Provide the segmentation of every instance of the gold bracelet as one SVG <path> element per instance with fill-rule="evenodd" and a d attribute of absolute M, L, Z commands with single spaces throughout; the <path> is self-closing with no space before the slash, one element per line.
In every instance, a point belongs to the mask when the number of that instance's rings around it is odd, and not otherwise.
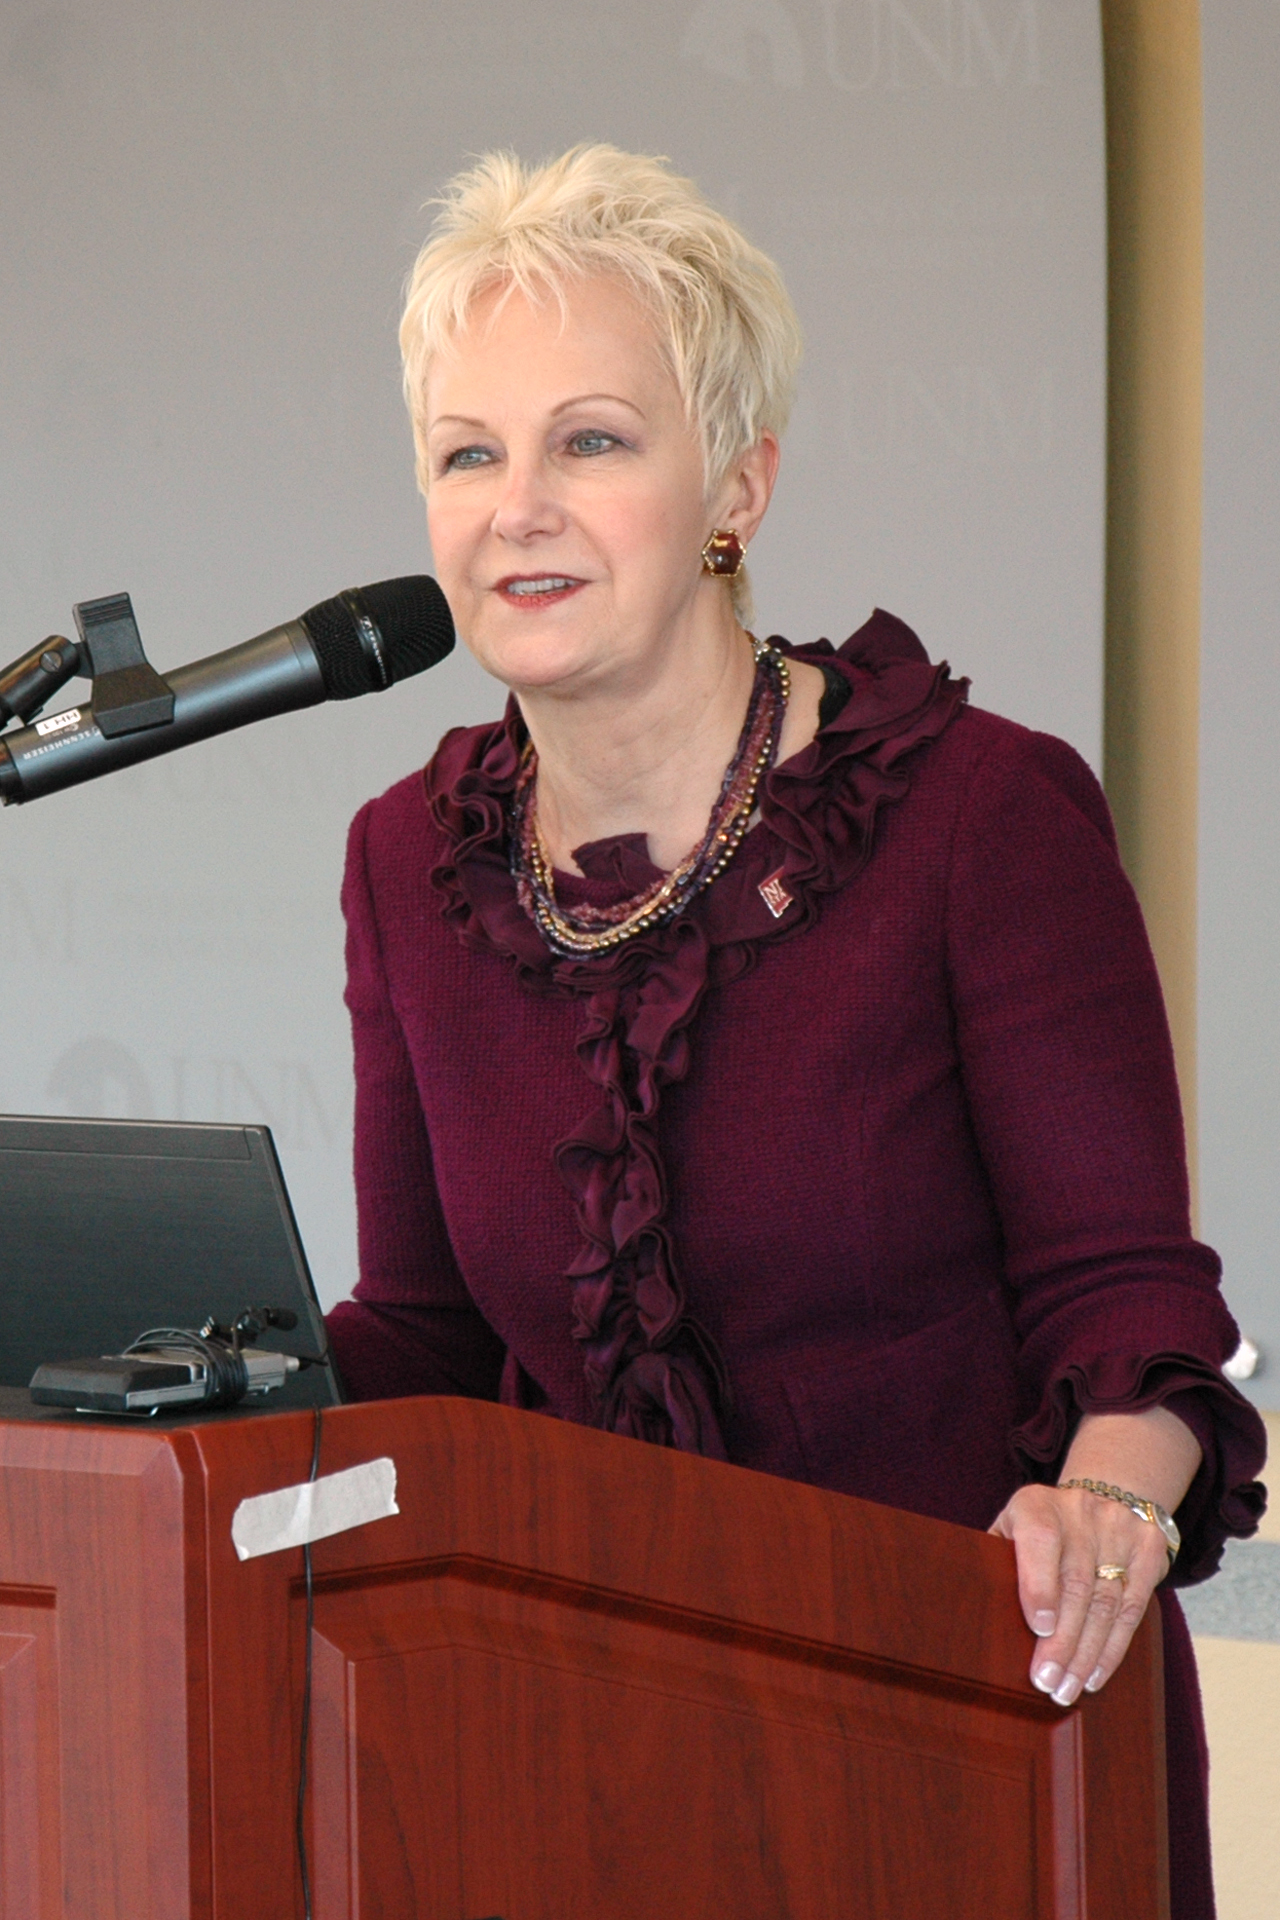
<path fill-rule="evenodd" d="M 1087 1478 L 1073 1478 L 1059 1484 L 1059 1490 L 1083 1490 L 1120 1503 L 1137 1517 L 1158 1528 L 1165 1540 L 1170 1562 L 1174 1560 L 1181 1544 L 1180 1531 L 1167 1510 L 1154 1501 L 1138 1496 L 1117 1486 Z"/>

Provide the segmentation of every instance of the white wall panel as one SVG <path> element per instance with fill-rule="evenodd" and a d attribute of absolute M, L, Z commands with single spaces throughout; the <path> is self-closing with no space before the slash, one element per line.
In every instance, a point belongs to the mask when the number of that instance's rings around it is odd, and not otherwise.
<path fill-rule="evenodd" d="M 1206 406 L 1202 680 L 1199 1006 L 1200 1115 L 1203 1231 L 1224 1256 L 1228 1299 L 1247 1333 L 1263 1347 L 1268 1365 L 1247 1388 L 1264 1407 L 1280 1408 L 1280 755 L 1277 748 L 1277 636 L 1280 607 L 1280 6 L 1274 0 L 1204 0 L 1202 11 L 1205 94 L 1206 214 Z"/>
<path fill-rule="evenodd" d="M 975 684 L 976 700 L 1069 737 L 1097 764 L 1100 734 L 1104 352 L 1103 138 L 1098 14 L 1092 0 L 668 0 L 637 9 L 618 0 L 383 0 L 94 0 L 43 8 L 15 0 L 0 20 L 0 577 L 4 660 L 70 620 L 71 602 L 128 588 L 152 659 L 162 670 L 244 638 L 346 585 L 429 565 L 393 348 L 399 286 L 427 224 L 421 204 L 467 155 L 501 143 L 536 157 L 588 136 L 670 154 L 783 262 L 807 328 L 809 356 L 774 513 L 753 554 L 760 621 L 795 638 L 844 637 L 877 602 L 898 612 Z M 387 696 L 284 719 L 0 817 L 0 1109 L 269 1120 L 275 1128 L 323 1293 L 337 1298 L 354 1277 L 349 1160 L 350 1084 L 336 899 L 345 822 L 360 801 L 423 761 L 444 726 L 496 712 L 497 693 L 465 659 Z"/>

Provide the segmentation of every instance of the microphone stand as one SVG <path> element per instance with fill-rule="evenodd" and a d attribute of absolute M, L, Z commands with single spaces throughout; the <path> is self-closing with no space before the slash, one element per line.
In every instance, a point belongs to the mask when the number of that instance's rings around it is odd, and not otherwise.
<path fill-rule="evenodd" d="M 53 635 L 22 656 L 0 674 L 0 731 L 16 720 L 24 725 L 30 722 L 61 687 L 82 671 L 78 648 L 74 642 L 60 635 Z"/>

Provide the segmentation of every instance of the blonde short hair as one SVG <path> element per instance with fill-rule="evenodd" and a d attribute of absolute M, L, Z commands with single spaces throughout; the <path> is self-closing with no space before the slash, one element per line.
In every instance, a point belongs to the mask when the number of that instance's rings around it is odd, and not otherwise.
<path fill-rule="evenodd" d="M 610 145 L 586 143 L 534 168 L 507 152 L 492 152 L 452 180 L 436 202 L 438 217 L 410 277 L 400 331 L 406 397 L 414 429 L 419 487 L 427 493 L 425 390 L 430 362 L 464 325 L 477 298 L 497 284 L 536 299 L 550 293 L 562 302 L 573 279 L 598 274 L 620 277 L 649 305 L 688 415 L 702 442 L 708 494 L 713 491 L 737 458 L 769 431 L 780 436 L 788 419 L 801 352 L 800 325 L 777 266 L 660 158 L 625 153 Z"/>

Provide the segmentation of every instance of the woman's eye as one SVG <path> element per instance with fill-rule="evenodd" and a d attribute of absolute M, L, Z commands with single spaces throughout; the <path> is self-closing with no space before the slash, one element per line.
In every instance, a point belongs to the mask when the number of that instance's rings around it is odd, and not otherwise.
<path fill-rule="evenodd" d="M 568 444 L 570 451 L 578 455 L 591 456 L 605 452 L 621 444 L 617 437 L 600 430 L 582 430 L 572 436 Z"/>
<path fill-rule="evenodd" d="M 491 457 L 488 449 L 480 446 L 467 446 L 456 450 L 447 456 L 444 465 L 446 471 L 471 469 L 487 463 Z"/>

